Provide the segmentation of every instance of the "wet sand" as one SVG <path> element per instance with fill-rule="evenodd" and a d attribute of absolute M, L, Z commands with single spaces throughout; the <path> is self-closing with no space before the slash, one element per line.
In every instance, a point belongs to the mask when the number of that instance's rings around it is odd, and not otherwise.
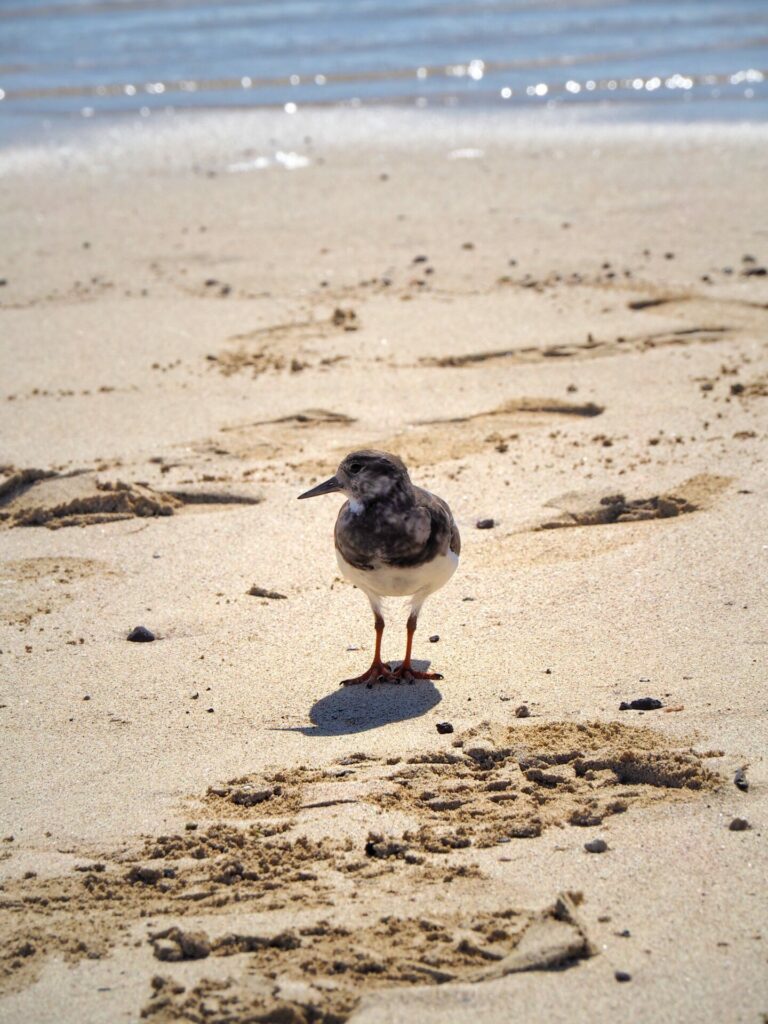
<path fill-rule="evenodd" d="M 0 192 L 3 222 L 0 304 L 5 372 L 0 387 L 0 725 L 1 1019 L 9 1021 L 405 1021 L 587 1019 L 759 1022 L 767 1009 L 765 580 L 768 297 L 765 164 L 768 140 L 760 129 L 676 129 L 434 136 L 362 146 L 321 141 L 299 149 L 306 166 L 227 171 L 256 157 L 239 142 L 147 164 L 149 148 L 130 159 L 6 160 Z M 366 599 L 338 577 L 331 539 L 338 498 L 296 503 L 296 495 L 331 473 L 345 452 L 368 445 L 402 455 L 417 482 L 449 500 L 463 535 L 462 562 L 452 582 L 424 605 L 414 651 L 443 681 L 366 689 L 337 686 L 368 665 L 374 636 Z M 393 601 L 383 655 L 403 656 L 405 615 Z M 126 642 L 138 624 L 156 634 L 152 643 Z M 651 710 L 618 709 L 644 696 L 662 704 Z"/>

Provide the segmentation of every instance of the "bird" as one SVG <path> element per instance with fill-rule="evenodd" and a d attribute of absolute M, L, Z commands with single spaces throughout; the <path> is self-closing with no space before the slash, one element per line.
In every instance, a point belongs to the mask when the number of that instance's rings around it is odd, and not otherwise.
<path fill-rule="evenodd" d="M 407 468 L 397 455 L 382 451 L 363 449 L 349 453 L 341 462 L 334 476 L 298 496 L 302 499 L 338 492 L 347 496 L 336 520 L 334 535 L 337 562 L 342 575 L 366 594 L 373 612 L 376 639 L 373 660 L 369 668 L 359 676 L 341 681 L 343 686 L 366 684 L 370 689 L 375 682 L 413 682 L 417 680 L 443 679 L 442 674 L 415 670 L 411 661 L 413 640 L 420 610 L 426 598 L 447 583 L 458 566 L 461 547 L 460 534 L 449 507 L 443 499 L 412 483 Z M 408 618 L 405 657 L 396 669 L 381 660 L 381 646 L 385 623 L 381 599 L 391 596 L 407 596 L 411 598 Z"/>

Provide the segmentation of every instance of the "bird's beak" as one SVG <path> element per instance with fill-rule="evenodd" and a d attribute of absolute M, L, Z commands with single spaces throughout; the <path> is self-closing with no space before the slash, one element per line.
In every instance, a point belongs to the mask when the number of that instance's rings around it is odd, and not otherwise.
<path fill-rule="evenodd" d="M 299 500 L 343 490 L 342 485 L 335 475 L 331 478 L 298 496 Z"/>

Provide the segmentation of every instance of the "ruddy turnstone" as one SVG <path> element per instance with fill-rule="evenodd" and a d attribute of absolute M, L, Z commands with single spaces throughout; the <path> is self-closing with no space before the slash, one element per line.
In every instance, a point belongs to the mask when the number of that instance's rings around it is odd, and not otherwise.
<path fill-rule="evenodd" d="M 370 684 L 378 680 L 398 682 L 442 678 L 441 674 L 418 671 L 411 666 L 412 643 L 420 610 L 425 599 L 449 580 L 458 565 L 460 549 L 460 535 L 448 505 L 439 497 L 413 484 L 404 463 L 396 455 L 373 450 L 359 450 L 346 455 L 333 477 L 300 495 L 301 499 L 341 491 L 348 497 L 339 512 L 335 528 L 335 544 L 337 561 L 342 574 L 366 594 L 374 614 L 376 639 L 374 656 L 370 668 L 360 676 L 342 681 L 342 685 Z M 399 668 L 393 669 L 381 660 L 381 642 L 385 624 L 382 609 L 382 597 L 411 596 L 411 605 L 408 619 L 405 657 Z"/>

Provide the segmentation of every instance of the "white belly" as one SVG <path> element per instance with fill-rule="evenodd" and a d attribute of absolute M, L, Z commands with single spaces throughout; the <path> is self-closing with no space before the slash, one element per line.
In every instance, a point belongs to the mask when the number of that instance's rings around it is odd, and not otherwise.
<path fill-rule="evenodd" d="M 338 565 L 344 577 L 364 591 L 369 591 L 380 597 L 399 596 L 409 596 L 422 592 L 426 596 L 443 586 L 451 577 L 458 565 L 459 560 L 457 555 L 449 550 L 446 555 L 440 555 L 431 561 L 415 567 L 401 567 L 383 566 L 369 570 L 358 569 L 348 563 L 337 549 L 336 554 Z"/>

